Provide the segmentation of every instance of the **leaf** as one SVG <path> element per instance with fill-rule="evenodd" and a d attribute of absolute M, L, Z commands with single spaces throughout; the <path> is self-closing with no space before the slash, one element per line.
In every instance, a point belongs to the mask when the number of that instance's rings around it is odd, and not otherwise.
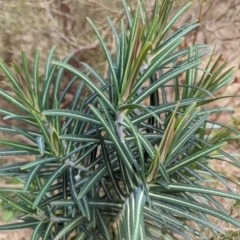
<path fill-rule="evenodd" d="M 29 188 L 33 180 L 36 176 L 40 170 L 43 166 L 43 164 L 40 164 L 35 167 L 31 169 L 31 172 L 30 170 L 26 177 L 26 180 L 24 186 L 24 191 L 27 191 Z"/>
<path fill-rule="evenodd" d="M 110 69 L 113 80 L 113 82 L 118 99 L 120 98 L 120 95 L 118 83 L 115 70 L 114 64 L 112 60 L 112 57 L 102 37 L 94 24 L 91 19 L 87 18 L 88 22 L 89 22 L 98 38 L 100 44 L 103 50 L 108 62 L 108 65 Z"/>
<path fill-rule="evenodd" d="M 49 126 L 44 121 L 39 114 L 38 114 L 34 112 L 33 111 L 33 116 L 34 116 L 39 128 L 40 128 L 42 134 L 44 138 L 44 140 L 51 151 L 51 142 L 49 136 L 48 129 L 47 129 Z"/>
<path fill-rule="evenodd" d="M 107 171 L 106 167 L 100 167 L 93 172 L 95 173 L 93 173 L 89 176 L 88 177 L 86 181 L 81 188 L 79 195 L 78 193 L 78 198 L 80 199 L 87 194 L 96 183 L 100 181 L 101 178 L 105 175 Z"/>
<path fill-rule="evenodd" d="M 45 154 L 44 153 L 45 148 L 45 144 L 43 136 L 38 136 L 36 139 L 37 144 L 41 155 Z"/>
<path fill-rule="evenodd" d="M 190 69 L 197 67 L 200 63 L 200 61 L 195 61 L 197 62 L 192 62 L 178 68 L 171 70 L 164 74 L 153 83 L 149 86 L 144 89 L 141 94 L 136 97 L 131 103 L 135 103 L 133 104 L 139 103 L 148 97 L 152 93 L 162 86 L 167 82 L 174 78 L 180 74 Z M 135 94 L 138 89 L 137 88 L 137 83 L 135 86 L 135 90 L 133 89 L 132 95 Z M 154 69 L 156 68 L 155 63 L 153 66 L 155 66 Z M 151 67 L 153 67 L 149 65 L 148 69 Z M 138 82 L 139 83 L 141 80 L 138 81 Z M 145 72 L 144 75 L 146 74 Z M 145 78 L 144 80 L 146 80 Z"/>
<path fill-rule="evenodd" d="M 113 187 L 119 199 L 124 200 L 124 196 L 122 191 L 117 180 L 114 175 L 114 172 L 113 167 L 110 160 L 106 146 L 104 142 L 104 140 L 101 134 L 97 128 L 97 130 L 100 142 L 102 149 L 103 158 L 104 160 L 107 171 L 113 185 Z"/>
<path fill-rule="evenodd" d="M 50 126 L 50 137 L 51 145 L 51 149 L 53 152 L 55 156 L 59 157 L 61 154 L 62 150 L 60 146 L 60 142 L 58 134 L 55 128 L 51 125 Z"/>
<path fill-rule="evenodd" d="M 109 126 L 105 121 L 98 110 L 94 107 L 90 105 L 90 107 L 93 112 L 98 119 L 102 124 L 104 126 L 105 130 L 108 134 L 111 140 L 113 141 L 114 145 L 115 146 L 117 151 L 120 156 L 122 161 L 123 161 L 124 165 L 131 174 L 133 172 L 131 160 L 131 157 L 127 152 L 124 147 L 121 143 L 119 139 L 116 135 L 115 132 L 112 131 Z"/>
<path fill-rule="evenodd" d="M 40 222 L 36 221 L 27 221 L 23 222 L 15 223 L 10 224 L 0 225 L 0 231 L 9 230 L 21 229 L 26 228 L 30 228 L 35 226 Z"/>
<path fill-rule="evenodd" d="M 140 134 L 136 128 L 134 126 L 131 121 L 127 116 L 123 115 L 124 120 L 126 121 L 129 126 L 130 129 L 134 137 L 136 143 L 137 149 L 138 147 L 138 152 L 140 156 L 139 159 L 140 157 L 140 162 L 142 177 L 146 177 L 144 176 L 145 174 L 145 165 L 144 154 L 142 148 L 141 139 L 140 141 L 139 134 Z"/>
<path fill-rule="evenodd" d="M 64 109 L 53 109 L 49 110 L 44 110 L 42 114 L 48 116 L 60 116 L 64 117 L 73 118 L 75 119 L 92 123 L 99 125 L 100 123 L 94 116 L 89 114 L 81 113 L 77 111 Z"/>
<path fill-rule="evenodd" d="M 48 240 L 49 238 L 49 236 L 54 226 L 54 222 L 52 220 L 50 223 L 49 221 L 47 228 L 46 226 L 45 232 L 43 238 L 43 240 Z"/>
<path fill-rule="evenodd" d="M 33 240 L 37 239 L 35 240 L 40 239 L 37 237 L 41 237 L 39 235 L 41 234 L 39 234 L 42 230 L 43 232 L 43 225 L 45 225 L 45 221 L 43 220 L 39 222 L 39 223 L 35 228 L 33 233 L 31 237 L 31 240 Z"/>
<path fill-rule="evenodd" d="M 26 55 L 24 51 L 22 51 L 22 60 L 23 68 L 25 76 L 26 81 L 29 91 L 30 95 L 31 95 L 33 101 L 33 92 L 31 90 L 31 82 L 29 70 L 28 66 L 29 66 L 28 64 Z"/>
<path fill-rule="evenodd" d="M 54 90 L 53 95 L 53 99 L 59 100 L 58 102 L 62 102 L 60 101 L 59 97 L 60 93 L 60 87 L 63 79 L 63 75 L 64 69 L 62 68 L 61 67 L 58 71 L 58 73 L 54 83 L 53 92 Z M 73 55 L 74 54 L 69 54 L 63 61 L 64 63 L 68 63 L 69 59 L 70 60 Z M 68 88 L 68 87 L 66 87 L 64 91 L 69 89 Z M 69 84 L 71 82 L 70 80 Z"/>
<path fill-rule="evenodd" d="M 45 75 L 43 82 L 41 101 L 41 108 L 42 110 L 47 109 L 48 109 L 49 105 L 50 86 L 53 80 L 53 78 L 55 74 L 57 66 L 52 66 L 51 69 L 51 71 L 47 74 L 48 73 L 44 73 L 48 75 Z"/>
<path fill-rule="evenodd" d="M 126 94 L 126 90 L 128 86 L 132 84 L 132 83 L 128 81 L 132 80 L 130 78 L 132 67 L 133 65 L 132 64 L 135 59 L 135 57 L 137 53 L 137 44 L 139 44 L 138 40 L 139 34 L 139 10 L 140 10 L 138 6 L 135 12 L 133 22 L 131 27 L 129 40 L 128 45 L 126 58 L 126 62 L 124 66 L 124 74 L 123 78 L 121 82 L 120 93 L 121 91 L 121 97 L 123 97 L 123 99 L 124 103 L 127 99 L 124 99 L 124 97 L 129 97 L 127 96 L 123 96 Z"/>
<path fill-rule="evenodd" d="M 175 125 L 176 119 L 175 115 L 179 104 L 177 104 L 174 111 L 171 115 L 172 115 L 170 119 L 164 132 L 164 134 L 159 144 L 159 148 L 156 148 L 154 158 L 150 166 L 149 170 L 147 174 L 147 182 L 151 182 L 153 178 L 155 180 L 159 169 L 163 175 L 166 182 L 170 182 L 170 180 L 166 171 L 162 164 L 164 162 L 172 143 L 175 133 Z"/>
<path fill-rule="evenodd" d="M 176 184 L 171 184 L 171 183 L 167 186 L 169 186 L 169 191 L 179 191 L 190 192 L 201 193 L 203 194 L 219 196 L 227 198 L 240 200 L 240 195 L 235 193 L 228 192 L 217 189 L 207 187 L 199 186 L 201 185 L 187 184 L 178 183 Z"/>
<path fill-rule="evenodd" d="M 64 170 L 68 168 L 68 166 L 66 163 L 55 170 L 45 182 L 39 191 L 37 195 L 34 200 L 32 208 L 34 209 L 38 207 L 40 202 L 42 201 L 46 193 L 52 184 L 57 178 L 60 174 L 62 174 Z"/>
<path fill-rule="evenodd" d="M 39 63 L 39 56 L 40 52 L 38 49 L 35 54 L 34 61 L 33 72 L 33 76 L 34 90 L 34 94 L 36 101 L 36 106 L 39 106 L 40 108 L 40 99 L 39 82 L 39 77 L 38 73 Z"/>
<path fill-rule="evenodd" d="M 11 73 L 9 69 L 2 63 L 0 61 L 0 67 L 1 67 L 8 78 L 8 79 L 11 83 L 13 87 L 14 90 L 18 92 L 21 92 L 21 88 L 20 87 L 18 81 L 13 74 L 14 73 Z"/>
<path fill-rule="evenodd" d="M 86 212 L 83 206 L 82 202 L 78 197 L 75 186 L 73 185 L 75 185 L 74 178 L 72 171 L 73 171 L 72 168 L 69 168 L 68 170 L 69 176 L 68 178 L 69 182 L 69 186 L 71 194 L 71 196 L 74 200 L 75 204 L 79 207 L 78 208 L 82 214 L 82 216 L 86 217 Z M 88 215 L 88 219 L 90 220 L 90 218 Z"/>
<path fill-rule="evenodd" d="M 127 5 L 125 0 L 122 0 L 122 3 L 124 7 L 125 12 L 128 22 L 129 27 L 131 28 L 132 24 L 132 19 L 131 15 L 129 11 L 129 7 Z"/>
<path fill-rule="evenodd" d="M 215 144 L 209 147 L 206 147 L 201 150 L 197 152 L 192 154 L 189 156 L 182 159 L 177 163 L 173 166 L 168 168 L 167 171 L 168 174 L 170 174 L 176 171 L 177 171 L 185 166 L 189 165 L 194 162 L 198 160 L 198 159 L 206 156 L 210 153 L 215 152 L 213 151 L 220 149 L 223 145 L 227 144 L 225 142 L 222 142 Z"/>
<path fill-rule="evenodd" d="M 115 109 L 106 97 L 90 79 L 84 74 L 80 71 L 73 67 L 65 63 L 58 62 L 54 61 L 53 64 L 68 70 L 77 76 L 82 80 L 84 81 L 86 85 L 94 91 L 109 109 L 116 115 L 117 115 Z"/>
<path fill-rule="evenodd" d="M 27 144 L 20 143 L 15 141 L 1 140 L 0 138 L 0 143 L 7 146 L 14 147 L 14 151 L 21 150 L 28 151 L 29 153 L 38 154 L 39 152 L 38 148 L 35 146 Z M 2 151 L 4 151 L 3 149 Z M 1 151 L 0 153 L 1 155 Z"/>
<path fill-rule="evenodd" d="M 142 187 L 141 185 L 134 189 L 134 190 L 126 200 L 123 206 L 123 208 L 118 217 L 116 220 L 118 231 L 117 239 L 119 239 L 121 234 L 121 238 L 129 240 L 136 240 L 140 239 L 142 240 L 146 239 L 145 234 L 143 230 L 145 227 L 144 228 L 143 213 L 143 208 L 146 198 Z"/>
<path fill-rule="evenodd" d="M 50 67 L 51 69 L 51 63 L 52 57 L 54 53 L 56 46 L 53 46 L 49 52 L 48 56 L 46 60 L 46 62 L 44 74 L 44 78 L 46 81 L 49 77 L 51 73 Z"/>
<path fill-rule="evenodd" d="M 104 233 L 104 237 L 106 240 L 110 240 L 111 239 L 108 232 L 108 228 L 107 228 L 106 224 L 103 219 L 100 212 L 97 210 L 97 214 L 100 221 L 100 223 L 102 227 Z"/>
<path fill-rule="evenodd" d="M 23 163 L 21 166 L 21 170 L 25 170 L 31 168 L 33 168 L 39 165 L 45 165 L 43 164 L 50 162 L 48 163 L 53 163 L 58 161 L 60 159 L 56 157 L 46 157 L 48 158 L 44 158 L 36 159 L 30 162 L 25 164 Z"/>
<path fill-rule="evenodd" d="M 37 152 L 33 152 L 24 150 L 19 150 L 15 148 L 11 148 L 7 149 L 0 149 L 0 156 L 8 156 L 23 155 L 35 155 L 36 153 Z"/>
<path fill-rule="evenodd" d="M 198 203 L 197 205 L 195 201 L 192 201 L 171 195 L 170 194 L 168 195 L 162 193 L 161 195 L 157 195 L 152 193 L 149 193 L 150 197 L 152 198 L 155 205 L 158 206 L 158 202 L 154 201 L 154 199 L 180 206 L 187 207 L 187 208 L 196 210 L 196 211 L 211 215 L 217 218 L 233 224 L 236 226 L 240 227 L 240 221 L 236 219 L 233 218 L 224 212 L 222 212 L 206 205 Z"/>
<path fill-rule="evenodd" d="M 5 91 L 1 89 L 0 90 L 0 96 L 4 98 L 11 103 L 16 107 L 24 111 L 24 112 L 28 112 L 28 109 L 20 102 L 19 101 L 17 98 L 13 97 Z"/>
<path fill-rule="evenodd" d="M 74 229 L 75 228 L 80 225 L 83 221 L 84 217 L 81 215 L 77 215 L 79 216 L 74 217 L 71 222 L 66 224 L 57 235 L 54 239 L 55 240 L 59 240 L 67 234 L 71 233 Z"/>
<path fill-rule="evenodd" d="M 132 123 L 135 125 L 139 124 L 143 122 L 153 116 L 153 114 L 159 115 L 157 114 L 165 113 L 169 111 L 171 111 L 175 109 L 177 103 L 179 104 L 179 108 L 185 106 L 191 105 L 194 101 L 198 99 L 189 99 L 187 100 L 178 102 L 174 102 L 170 103 L 162 104 L 159 106 L 155 107 L 151 109 L 151 112 L 144 112 L 135 117 L 132 118 Z"/>

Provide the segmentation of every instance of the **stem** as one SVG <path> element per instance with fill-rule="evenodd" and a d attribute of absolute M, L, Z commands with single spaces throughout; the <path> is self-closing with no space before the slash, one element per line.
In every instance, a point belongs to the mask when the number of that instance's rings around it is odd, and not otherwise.
<path fill-rule="evenodd" d="M 120 137 L 121 142 L 122 142 L 126 141 L 124 139 L 123 122 L 123 112 L 119 111 L 121 112 L 118 112 L 117 127 L 117 131 L 119 139 Z"/>

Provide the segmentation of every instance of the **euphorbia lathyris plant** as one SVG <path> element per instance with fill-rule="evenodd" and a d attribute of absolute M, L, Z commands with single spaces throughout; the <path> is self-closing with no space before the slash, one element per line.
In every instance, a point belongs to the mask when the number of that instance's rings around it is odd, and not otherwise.
<path fill-rule="evenodd" d="M 221 63 L 220 56 L 214 63 L 211 56 L 205 70 L 199 69 L 200 59 L 209 52 L 204 45 L 198 45 L 183 49 L 179 48 L 183 37 L 199 25 L 196 21 L 188 24 L 171 33 L 171 28 L 188 5 L 169 20 L 172 1 L 164 0 L 160 3 L 156 0 L 152 14 L 148 14 L 143 0 L 134 11 L 130 11 L 124 0 L 123 1 L 127 22 L 121 21 L 117 27 L 109 20 L 116 42 L 116 52 L 112 55 L 93 22 L 89 21 L 98 38 L 108 63 L 108 78 L 105 79 L 91 67 L 84 62 L 85 71 L 81 71 L 68 64 L 71 55 L 62 60 L 53 60 L 54 48 L 49 53 L 43 75 L 39 77 L 38 67 L 39 51 L 36 52 L 33 69 L 29 70 L 25 53 L 22 54 L 22 67 L 13 64 L 14 74 L 1 62 L 1 67 L 7 77 L 6 81 L 14 95 L 0 89 L 0 95 L 19 109 L 19 113 L 0 108 L 0 112 L 7 119 L 12 118 L 25 123 L 29 128 L 9 126 L 1 126 L 0 131 L 12 134 L 21 134 L 32 144 L 0 139 L 0 143 L 9 148 L 1 148 L 0 156 L 34 155 L 34 160 L 4 166 L 0 168 L 0 176 L 16 178 L 22 183 L 22 187 L 0 189 L 0 198 L 9 207 L 19 210 L 19 222 L 0 226 L 0 230 L 5 230 L 31 227 L 33 230 L 32 239 L 123 239 L 134 240 L 179 238 L 190 239 L 195 235 L 203 239 L 209 239 L 204 234 L 203 229 L 208 228 L 212 230 L 212 235 L 225 232 L 208 218 L 212 216 L 240 227 L 240 221 L 230 216 L 215 196 L 240 200 L 240 196 L 231 188 L 227 179 L 219 173 L 210 168 L 209 163 L 215 158 L 221 161 L 230 161 L 238 167 L 240 162 L 221 148 L 239 132 L 222 125 L 220 130 L 214 130 L 218 124 L 207 119 L 209 115 L 225 109 L 212 109 L 203 106 L 215 100 L 214 93 L 231 81 L 232 70 L 223 70 L 227 63 Z M 72 85 L 78 83 L 69 109 L 62 109 L 61 105 Z M 224 191 L 206 186 L 205 182 L 210 179 L 216 179 L 224 184 L 230 191 Z M 66 70 L 74 75 L 63 91 L 59 90 Z M 184 82 L 179 81 L 180 76 L 184 76 Z M 83 91 L 86 86 L 90 94 Z"/>

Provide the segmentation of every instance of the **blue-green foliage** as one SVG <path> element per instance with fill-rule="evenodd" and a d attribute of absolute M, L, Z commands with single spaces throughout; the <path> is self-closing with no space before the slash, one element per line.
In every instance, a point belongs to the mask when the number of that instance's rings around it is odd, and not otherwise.
<path fill-rule="evenodd" d="M 213 64 L 212 53 L 208 64 L 204 70 L 199 68 L 201 57 L 209 53 L 204 44 L 182 49 L 178 48 L 183 37 L 198 26 L 197 22 L 188 23 L 174 32 L 170 29 L 189 5 L 187 5 L 169 20 L 172 0 L 155 1 L 153 12 L 148 15 L 144 0 L 142 0 L 134 11 L 122 0 L 128 24 L 121 19 L 116 27 L 109 18 L 109 25 L 115 37 L 115 54 L 111 53 L 100 33 L 92 21 L 88 19 L 97 36 L 108 63 L 108 78 L 106 79 L 84 62 L 85 71 L 81 71 L 68 64 L 71 55 L 62 60 L 54 57 L 54 47 L 49 53 L 43 75 L 38 72 L 39 51 L 35 53 L 33 69 L 29 69 L 26 54 L 22 53 L 22 69 L 15 64 L 13 73 L 1 62 L 0 66 L 7 78 L 6 82 L 11 88 L 12 94 L 0 88 L 0 95 L 17 108 L 20 112 L 13 112 L 7 109 L 0 109 L 0 113 L 7 119 L 13 118 L 26 124 L 27 128 L 11 126 L 0 126 L 1 131 L 12 135 L 21 134 L 28 139 L 28 143 L 4 139 L 0 140 L 0 156 L 34 155 L 34 160 L 0 167 L 0 176 L 16 178 L 22 183 L 24 187 L 0 189 L 0 199 L 11 209 L 16 209 L 19 213 L 20 222 L 0 226 L 0 230 L 7 230 L 30 227 L 34 229 L 32 239 L 119 239 L 134 240 L 179 238 L 190 239 L 195 235 L 203 239 L 209 239 L 204 234 L 204 228 L 212 229 L 212 234 L 225 233 L 222 229 L 210 219 L 209 215 L 240 227 L 240 221 L 230 216 L 221 204 L 213 196 L 240 200 L 240 196 L 230 186 L 230 181 L 210 167 L 209 162 L 216 158 L 221 161 L 230 161 L 239 168 L 239 161 L 222 149 L 226 142 L 237 137 L 239 133 L 233 129 L 208 120 L 209 115 L 226 109 L 210 109 L 207 104 L 216 100 L 213 94 L 231 80 L 233 69 L 224 70 L 225 62 L 221 65 L 220 57 Z M 68 110 L 61 107 L 67 93 L 73 85 L 77 87 Z M 204 183 L 210 179 L 219 181 L 227 187 L 229 191 L 224 191 L 206 186 Z M 65 89 L 60 90 L 65 71 L 73 75 Z M 220 130 L 215 130 L 215 126 L 221 126 Z M 180 76 L 185 80 L 180 82 Z"/>

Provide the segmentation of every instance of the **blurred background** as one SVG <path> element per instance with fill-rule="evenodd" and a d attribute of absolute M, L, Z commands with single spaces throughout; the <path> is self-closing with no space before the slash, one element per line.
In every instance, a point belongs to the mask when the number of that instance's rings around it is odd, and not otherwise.
<path fill-rule="evenodd" d="M 21 50 L 25 51 L 29 60 L 29 67 L 31 70 L 35 50 L 39 48 L 41 52 L 40 59 L 40 73 L 44 66 L 44 62 L 51 47 L 56 45 L 56 55 L 62 58 L 70 53 L 75 53 L 70 63 L 81 70 L 81 61 L 83 61 L 94 67 L 102 74 L 106 76 L 107 65 L 103 54 L 99 46 L 98 41 L 85 17 L 91 18 L 98 27 L 105 40 L 108 44 L 109 49 L 114 53 L 114 38 L 110 30 L 106 15 L 118 26 L 119 19 L 124 19 L 124 14 L 121 1 L 103 0 L 0 0 L 0 60 L 10 66 L 14 62 L 21 64 Z M 223 90 L 225 95 L 239 95 L 240 84 L 240 0 L 193 0 L 190 7 L 176 24 L 172 30 L 176 30 L 180 26 L 190 21 L 199 20 L 200 26 L 188 35 L 183 41 L 181 47 L 186 47 L 195 43 L 206 43 L 211 49 L 216 43 L 216 48 L 215 57 L 222 53 L 222 61 L 227 60 L 229 67 L 235 66 L 235 74 L 231 83 Z M 239 124 L 240 108 L 240 97 L 232 99 L 224 99 L 217 102 L 212 106 L 229 106 L 233 108 L 232 114 L 218 115 L 219 121 L 230 122 L 232 119 L 237 128 Z M 8 239 L 25 240 L 30 239 L 28 230 L 12 232 L 0 232 L 0 239 Z M 11 220 L 15 213 L 1 210 L 0 220 L 3 221 Z M 189 1 L 183 0 L 176 0 L 171 14 L 173 14 Z M 240 174 L 234 169 L 225 174 L 240 179 Z M 4 74 L 0 70 L 0 81 L 1 87 L 10 91 L 3 83 L 4 79 Z M 147 0 L 148 9 L 150 14 L 154 0 Z M 72 98 L 71 93 L 68 93 L 66 101 L 66 105 L 70 103 Z M 236 145 L 230 146 L 230 151 L 236 151 L 238 148 L 238 141 Z M 10 108 L 1 98 L 0 107 Z M 5 184 L 15 184 L 10 182 L 0 180 L 0 187 Z M 129 0 L 133 8 L 136 4 L 138 0 Z M 67 74 L 64 81 L 65 85 L 70 80 Z M 8 123 L 0 117 L 0 125 Z M 215 165 L 222 171 L 226 171 L 223 166 Z M 6 163 L 6 160 L 0 160 L 0 163 Z M 8 161 L 15 162 L 14 158 Z M 202 61 L 207 61 L 207 56 Z M 221 95 L 222 91 L 217 94 Z"/>
<path fill-rule="evenodd" d="M 0 1 L 0 60 L 10 65 L 14 61 L 18 62 L 22 50 L 26 51 L 31 61 L 36 49 L 41 49 L 41 61 L 40 65 L 43 66 L 46 55 L 49 50 L 53 45 L 57 46 L 56 51 L 57 55 L 61 57 L 65 56 L 69 53 L 75 53 L 73 62 L 76 66 L 80 68 L 80 61 L 85 61 L 104 72 L 106 67 L 98 42 L 89 25 L 86 19 L 87 16 L 92 19 L 98 27 L 104 37 L 108 42 L 109 48 L 114 51 L 114 39 L 109 30 L 109 26 L 106 16 L 112 19 L 112 21 L 118 25 L 119 19 L 124 19 L 124 15 L 121 1 L 99 0 L 7 0 Z M 183 44 L 189 45 L 195 42 L 213 45 L 217 39 L 217 52 L 224 52 L 224 58 L 232 62 L 236 61 L 239 55 L 240 35 L 240 17 L 239 12 L 240 8 L 240 4 L 239 0 L 192 0 L 192 5 L 185 14 L 178 22 L 175 27 L 176 29 L 181 25 L 190 21 L 199 20 L 200 24 L 199 28 L 194 31 L 185 39 Z M 179 0 L 174 2 L 173 14 L 185 4 L 190 1 L 183 0 Z M 148 0 L 147 4 L 149 12 L 151 11 L 153 0 Z M 137 0 L 130 0 L 132 7 L 136 5 Z"/>

